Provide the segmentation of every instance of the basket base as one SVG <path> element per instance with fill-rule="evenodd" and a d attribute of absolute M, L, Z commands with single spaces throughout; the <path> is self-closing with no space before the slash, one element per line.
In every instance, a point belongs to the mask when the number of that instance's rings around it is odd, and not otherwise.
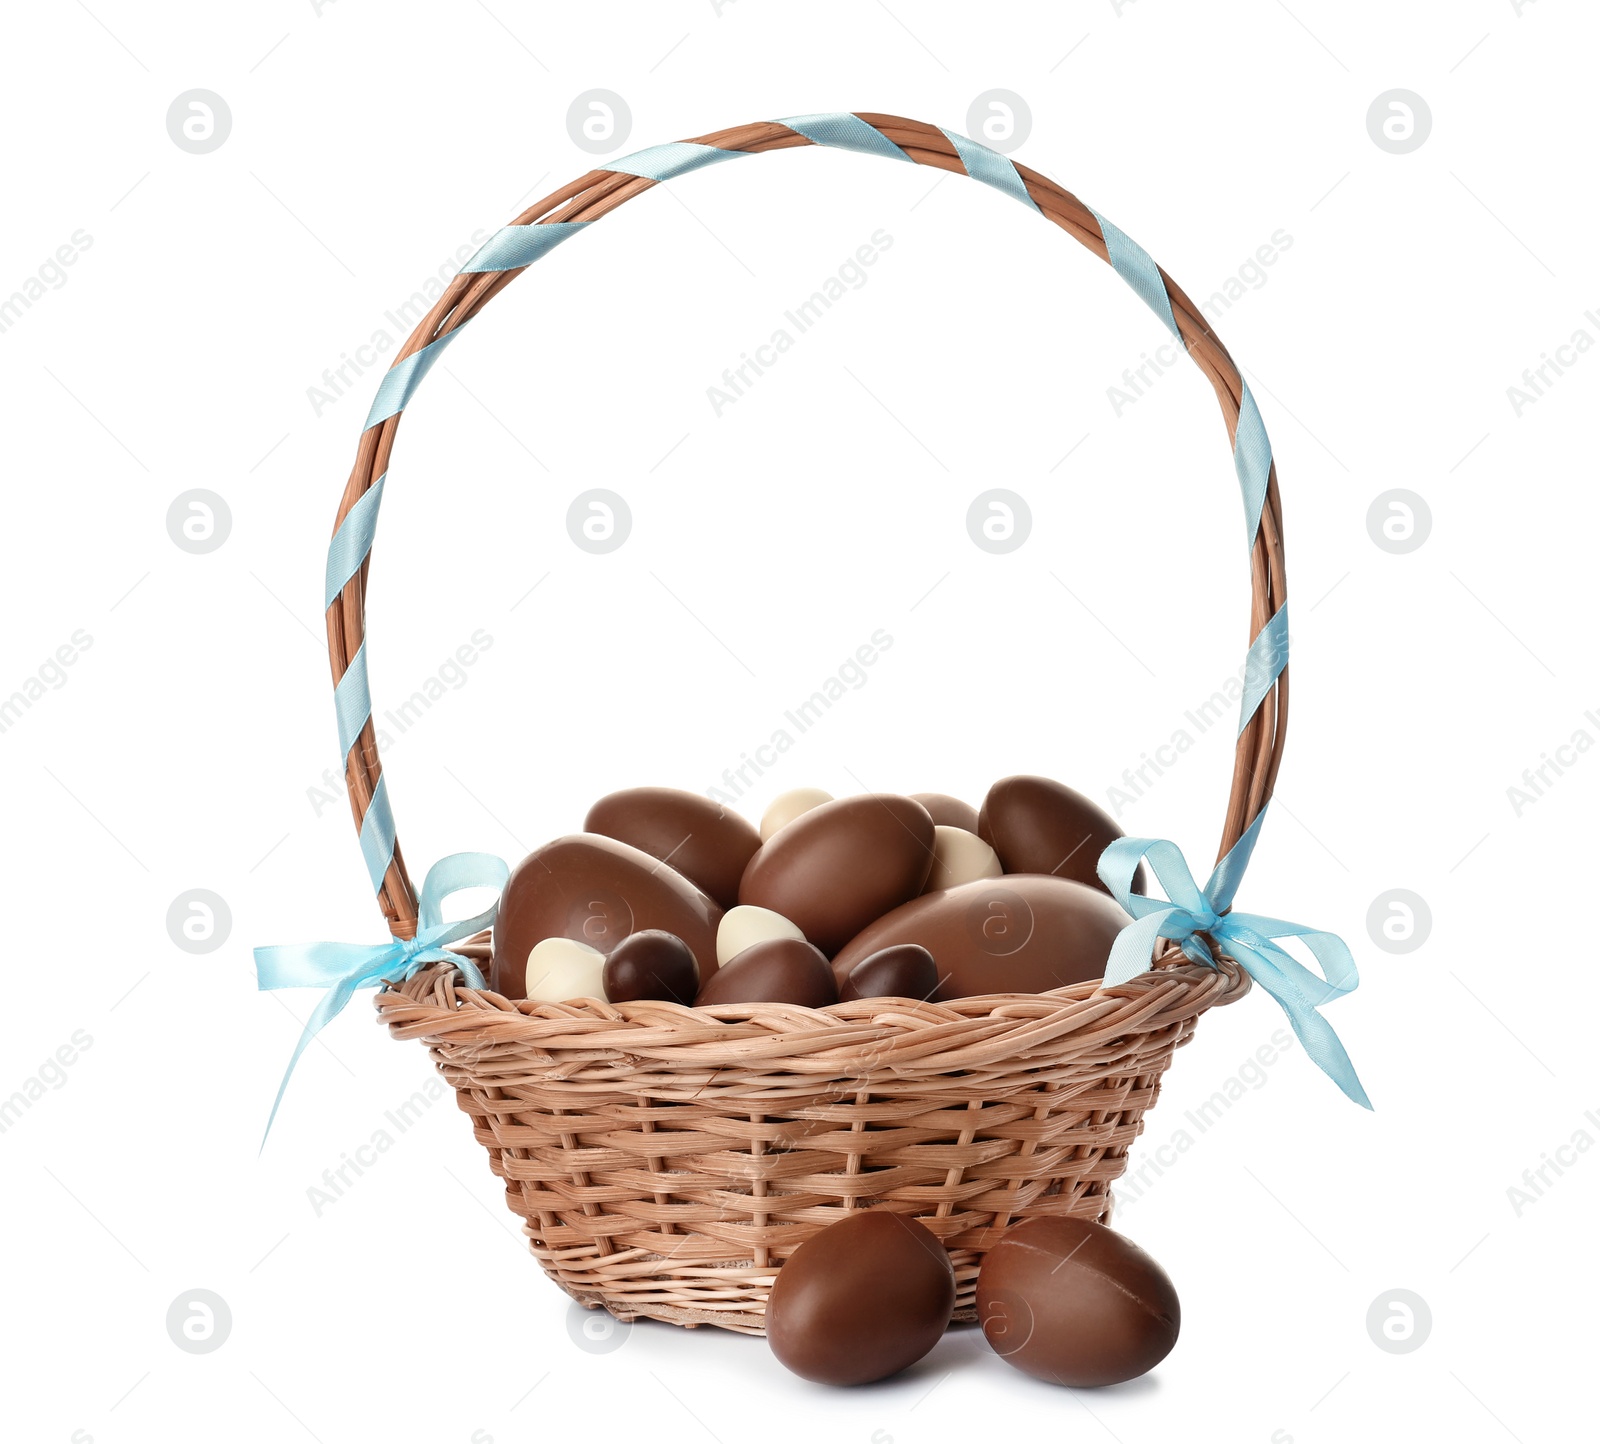
<path fill-rule="evenodd" d="M 561 1257 L 544 1245 L 525 1219 L 523 1229 L 532 1253 L 548 1277 L 585 1308 L 604 1309 L 623 1324 L 649 1319 L 691 1329 L 705 1325 L 755 1336 L 765 1336 L 765 1303 L 778 1268 L 751 1268 L 745 1260 L 687 1270 L 673 1258 L 659 1254 L 628 1258 L 630 1277 L 625 1281 L 607 1277 L 602 1289 L 573 1283 L 573 1258 Z M 958 1288 L 951 1325 L 977 1323 L 976 1282 L 985 1249 L 953 1248 L 949 1250 Z M 1035 1208 L 1014 1218 L 1068 1214 L 1107 1224 L 1114 1204 L 1108 1191 L 1078 1200 L 1078 1206 Z M 924 1215 L 918 1221 L 935 1228 L 944 1220 Z"/>

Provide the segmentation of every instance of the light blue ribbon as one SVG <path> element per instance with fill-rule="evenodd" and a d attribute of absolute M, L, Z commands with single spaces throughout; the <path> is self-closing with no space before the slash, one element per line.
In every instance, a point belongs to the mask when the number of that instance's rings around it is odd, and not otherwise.
<path fill-rule="evenodd" d="M 1228 911 L 1260 827 L 1260 817 L 1216 868 L 1204 890 L 1197 886 L 1180 850 L 1171 841 L 1125 837 L 1112 842 L 1102 854 L 1096 871 L 1133 920 L 1114 941 L 1105 973 L 1106 985 L 1118 984 L 1149 970 L 1158 939 L 1176 940 L 1191 960 L 1210 967 L 1216 964 L 1201 935 L 1207 934 L 1280 1004 L 1309 1056 L 1352 1100 L 1371 1110 L 1372 1106 L 1343 1045 L 1317 1007 L 1353 991 L 1360 980 L 1349 948 L 1336 935 L 1267 917 Z M 1140 862 L 1146 857 L 1167 898 L 1144 897 L 1130 890 Z M 1289 937 L 1302 938 L 1322 969 L 1322 977 L 1298 962 L 1272 940 Z"/>
<path fill-rule="evenodd" d="M 450 951 L 447 945 L 467 938 L 493 923 L 498 909 L 498 896 L 510 873 L 505 861 L 490 854 L 460 853 L 444 857 L 429 870 L 419 897 L 419 926 L 415 938 L 373 945 L 327 942 L 255 948 L 254 952 L 259 990 L 321 986 L 327 990 L 305 1025 L 289 1061 L 263 1135 L 263 1147 L 297 1062 L 316 1034 L 343 1009 L 358 989 L 408 979 L 425 965 L 441 961 L 452 962 L 461 972 L 469 988 L 484 989 L 486 980 L 473 960 Z M 466 919 L 446 922 L 442 914 L 443 902 L 455 892 L 475 888 L 493 888 L 497 898 L 485 911 Z"/>
<path fill-rule="evenodd" d="M 1014 163 L 1007 157 L 978 142 L 958 133 L 941 127 L 941 131 L 953 147 L 968 176 L 1001 191 L 1026 205 L 1038 214 L 1039 208 L 1029 193 Z"/>

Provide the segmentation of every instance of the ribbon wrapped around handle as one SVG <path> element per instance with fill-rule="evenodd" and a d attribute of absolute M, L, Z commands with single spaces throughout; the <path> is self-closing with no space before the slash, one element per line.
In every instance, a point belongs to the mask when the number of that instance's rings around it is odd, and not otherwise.
<path fill-rule="evenodd" d="M 373 945 L 326 942 L 255 948 L 254 953 L 259 990 L 321 986 L 327 989 L 305 1025 L 289 1061 L 272 1108 L 262 1142 L 266 1140 L 297 1062 L 316 1034 L 344 1008 L 358 989 L 411 978 L 422 966 L 439 961 L 452 962 L 462 973 L 469 987 L 482 989 L 487 985 L 474 960 L 450 951 L 447 945 L 468 938 L 494 923 L 500 894 L 510 874 L 507 864 L 497 856 L 480 853 L 459 853 L 444 857 L 429 870 L 419 896 L 419 924 L 415 938 Z M 477 888 L 493 888 L 497 899 L 485 910 L 472 917 L 446 923 L 442 903 L 455 892 Z"/>
<path fill-rule="evenodd" d="M 1161 939 L 1177 941 L 1191 960 L 1212 967 L 1215 961 L 1200 935 L 1208 935 L 1279 1003 L 1309 1056 L 1352 1100 L 1369 1109 L 1373 1108 L 1341 1041 L 1316 1008 L 1356 989 L 1360 978 L 1348 946 L 1334 934 L 1267 917 L 1229 911 L 1259 830 L 1260 817 L 1218 865 L 1204 889 L 1198 887 L 1180 850 L 1170 841 L 1141 838 L 1118 838 L 1103 851 L 1096 870 L 1114 897 L 1133 918 L 1114 941 L 1105 975 L 1107 985 L 1121 983 L 1151 968 L 1155 944 Z M 1147 858 L 1167 898 L 1145 897 L 1130 891 L 1140 861 Z M 1273 940 L 1290 937 L 1301 938 L 1322 968 L 1322 977 L 1300 963 Z"/>

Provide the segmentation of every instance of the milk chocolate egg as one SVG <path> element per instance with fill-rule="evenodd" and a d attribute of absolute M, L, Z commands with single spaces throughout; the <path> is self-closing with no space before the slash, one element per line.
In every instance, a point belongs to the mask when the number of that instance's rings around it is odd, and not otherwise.
<path fill-rule="evenodd" d="M 1105 892 L 1096 872 L 1100 854 L 1110 842 L 1124 835 L 1113 819 L 1086 796 L 1050 779 L 1033 776 L 1013 776 L 996 781 L 985 798 L 980 814 L 978 835 L 994 848 L 1006 873 L 1048 874 L 1071 879 Z M 1144 891 L 1144 875 L 1141 867 L 1134 883 L 1135 891 Z"/>
<path fill-rule="evenodd" d="M 1005 875 L 918 897 L 873 922 L 845 946 L 834 959 L 836 977 L 845 979 L 856 964 L 885 947 L 911 942 L 926 948 L 937 961 L 941 979 L 934 1001 L 999 992 L 1041 992 L 1102 977 L 1113 939 L 1130 918 L 1105 894 L 1064 878 L 1035 875 Z"/>
<path fill-rule="evenodd" d="M 775 833 L 804 813 L 833 800 L 831 794 L 817 788 L 798 788 L 781 794 L 769 804 L 762 817 L 758 834 L 762 842 L 769 840 Z"/>
<path fill-rule="evenodd" d="M 927 892 L 941 891 L 970 881 L 1001 876 L 1003 869 L 993 848 L 973 832 L 945 825 L 935 825 L 934 861 L 923 890 Z"/>
<path fill-rule="evenodd" d="M 1168 1275 L 1142 1248 L 1098 1223 L 1070 1217 L 1036 1217 L 1013 1227 L 983 1259 L 977 1282 L 977 1307 L 986 1339 L 1008 1363 L 1042 1380 L 1072 1387 L 1096 1387 L 1123 1382 L 1145 1373 L 1165 1358 L 1177 1340 L 1180 1324 L 1179 1299 Z"/>
<path fill-rule="evenodd" d="M 607 794 L 589 809 L 583 831 L 616 839 L 666 862 L 724 908 L 734 906 L 744 866 L 762 841 L 755 827 L 745 818 L 702 795 L 665 787 L 638 787 Z"/>
<path fill-rule="evenodd" d="M 819 950 L 802 939 L 776 938 L 759 942 L 739 953 L 708 979 L 695 999 L 695 1006 L 761 1002 L 780 1002 L 815 1008 L 825 1007 L 838 1001 L 838 993 L 831 968 Z"/>
<path fill-rule="evenodd" d="M 867 957 L 853 966 L 839 985 L 840 1002 L 873 997 L 894 997 L 924 1000 L 931 998 L 939 983 L 939 975 L 934 958 L 926 949 L 915 944 L 902 944 L 886 948 Z"/>
<path fill-rule="evenodd" d="M 560 1002 L 584 998 L 602 999 L 606 997 L 603 982 L 604 954 L 586 944 L 563 936 L 543 939 L 531 949 L 526 960 L 524 995 L 531 1000 Z"/>
<path fill-rule="evenodd" d="M 968 832 L 977 833 L 979 828 L 979 812 L 970 804 L 947 794 L 937 793 L 912 793 L 911 798 L 925 807 L 936 825 L 960 828 Z"/>
<path fill-rule="evenodd" d="M 776 912 L 755 906 L 738 906 L 728 910 L 719 921 L 716 938 L 716 959 L 719 966 L 758 942 L 774 938 L 792 938 L 804 941 L 804 935 L 796 925 Z"/>
<path fill-rule="evenodd" d="M 920 1223 L 882 1207 L 857 1211 L 817 1233 L 785 1260 L 771 1289 L 765 1316 L 766 1337 L 774 1354 L 789 1370 L 811 1381 L 836 1385 L 863 1384 L 886 1378 L 922 1359 L 940 1339 L 951 1320 L 957 1287 L 949 1255 L 936 1236 Z"/>
<path fill-rule="evenodd" d="M 921 892 L 933 860 L 934 825 L 926 809 L 908 798 L 889 794 L 867 794 L 825 803 L 801 815 L 777 833 L 752 856 L 740 884 L 739 903 L 768 907 L 794 922 L 809 941 L 831 955 L 876 918 Z"/>
<path fill-rule="evenodd" d="M 493 931 L 491 987 L 511 999 L 525 996 L 525 964 L 530 949 L 545 938 L 564 937 L 579 940 L 606 954 L 636 929 L 661 929 L 680 937 L 695 954 L 703 979 L 716 969 L 715 936 L 722 909 L 672 867 L 629 845 L 597 835 L 579 834 L 560 838 L 535 850 L 514 869 L 504 889 Z"/>
<path fill-rule="evenodd" d="M 693 1004 L 699 985 L 699 968 L 693 953 L 681 939 L 670 933 L 658 930 L 641 930 L 631 934 L 615 946 L 604 962 L 603 981 L 605 998 L 612 1003 L 645 1000 L 673 1001 L 689 1007 Z"/>

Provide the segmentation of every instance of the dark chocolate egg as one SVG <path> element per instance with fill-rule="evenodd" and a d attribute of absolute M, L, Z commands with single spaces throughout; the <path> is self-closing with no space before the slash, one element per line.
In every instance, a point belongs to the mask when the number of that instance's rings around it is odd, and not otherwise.
<path fill-rule="evenodd" d="M 1164 1359 L 1177 1341 L 1180 1324 L 1179 1299 L 1168 1275 L 1142 1248 L 1098 1223 L 1071 1217 L 1036 1217 L 1013 1227 L 983 1259 L 977 1282 L 977 1308 L 986 1339 L 1007 1362 L 1039 1379 L 1072 1387 L 1098 1387 L 1122 1382 L 1144 1374 Z"/>
<path fill-rule="evenodd" d="M 927 949 L 937 961 L 940 980 L 934 1001 L 1001 992 L 1037 993 L 1102 977 L 1114 937 L 1131 919 L 1108 895 L 1064 878 L 1034 875 L 1007 876 L 976 881 L 917 898 L 871 923 L 834 958 L 835 977 L 844 981 L 857 964 L 886 947 L 913 942 Z"/>
<path fill-rule="evenodd" d="M 829 962 L 812 944 L 795 938 L 770 938 L 747 947 L 715 972 L 703 985 L 694 1001 L 696 1006 L 766 1002 L 778 1002 L 818 1008 L 838 1002 L 838 992 Z"/>
<path fill-rule="evenodd" d="M 915 944 L 902 944 L 883 949 L 865 958 L 853 966 L 839 984 L 840 1001 L 851 1001 L 862 998 L 893 997 L 923 1000 L 931 998 L 939 983 L 939 974 L 933 957 L 927 949 Z"/>
<path fill-rule="evenodd" d="M 702 979 L 716 970 L 715 935 L 722 908 L 671 867 L 629 845 L 599 835 L 579 834 L 560 838 L 531 852 L 512 872 L 503 892 L 493 931 L 491 988 L 509 998 L 524 997 L 526 958 L 534 945 L 549 937 L 565 937 L 581 941 L 606 954 L 631 933 L 644 929 L 661 929 L 682 938 L 696 957 Z"/>
<path fill-rule="evenodd" d="M 766 1337 L 775 1356 L 791 1371 L 811 1381 L 837 1385 L 863 1384 L 886 1378 L 922 1359 L 940 1339 L 951 1320 L 957 1287 L 949 1255 L 938 1239 L 920 1223 L 882 1207 L 855 1212 L 817 1233 L 784 1262 L 772 1287 L 765 1314 Z"/>
<path fill-rule="evenodd" d="M 769 908 L 794 922 L 810 941 L 830 956 L 875 918 L 920 893 L 933 861 L 934 824 L 926 809 L 909 798 L 888 794 L 867 794 L 828 802 L 802 814 L 771 837 L 750 859 L 740 884 L 739 903 Z"/>
<path fill-rule="evenodd" d="M 737 903 L 740 880 L 747 862 L 762 843 L 756 828 L 748 820 L 702 795 L 664 787 L 637 787 L 608 794 L 590 807 L 583 831 L 613 838 L 667 862 L 725 909 Z"/>
<path fill-rule="evenodd" d="M 631 933 L 614 947 L 605 962 L 602 976 L 606 999 L 613 1003 L 646 1000 L 671 1001 L 692 1006 L 699 987 L 699 969 L 694 954 L 682 939 L 666 931 L 647 929 Z"/>
<path fill-rule="evenodd" d="M 1088 798 L 1070 788 L 1041 776 L 1012 776 L 997 781 L 986 796 L 979 816 L 978 835 L 994 848 L 1006 873 L 1047 874 L 1071 879 L 1104 891 L 1096 870 L 1101 853 L 1110 842 L 1124 835 L 1111 816 Z M 1134 890 L 1143 893 L 1145 880 L 1142 866 L 1135 879 Z"/>
<path fill-rule="evenodd" d="M 971 804 L 946 794 L 938 793 L 915 793 L 910 795 L 913 800 L 924 806 L 937 826 L 950 826 L 977 833 L 979 825 L 979 812 Z"/>

